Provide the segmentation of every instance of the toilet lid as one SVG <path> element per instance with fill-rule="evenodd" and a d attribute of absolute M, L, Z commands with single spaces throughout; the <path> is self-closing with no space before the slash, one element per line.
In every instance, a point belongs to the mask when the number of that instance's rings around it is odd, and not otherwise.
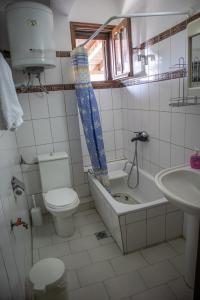
<path fill-rule="evenodd" d="M 49 191 L 45 196 L 45 199 L 47 203 L 50 207 L 63 207 L 68 206 L 72 204 L 78 199 L 78 195 L 77 194 L 73 189 L 69 188 L 60 188 L 62 189 L 57 189 Z"/>
<path fill-rule="evenodd" d="M 51 286 L 59 282 L 62 278 L 64 274 L 65 270 L 65 266 L 63 262 L 59 259 L 55 258 L 49 258 L 38 261 L 36 264 L 34 264 L 30 271 L 29 276 L 30 280 L 34 286 L 34 290 L 41 291 L 45 291 L 46 288 Z"/>

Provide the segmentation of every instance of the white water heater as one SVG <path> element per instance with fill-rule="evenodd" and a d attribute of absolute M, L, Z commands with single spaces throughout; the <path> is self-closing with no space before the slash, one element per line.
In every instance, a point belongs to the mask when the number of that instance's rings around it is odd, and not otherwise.
<path fill-rule="evenodd" d="M 46 6 L 39 3 L 27 1 L 22 1 L 9 4 L 6 8 L 6 12 L 7 24 L 10 48 L 12 65 L 14 69 L 22 70 L 52 68 L 56 66 L 55 60 L 56 58 L 56 54 L 54 41 L 53 34 L 53 14 L 50 8 Z"/>

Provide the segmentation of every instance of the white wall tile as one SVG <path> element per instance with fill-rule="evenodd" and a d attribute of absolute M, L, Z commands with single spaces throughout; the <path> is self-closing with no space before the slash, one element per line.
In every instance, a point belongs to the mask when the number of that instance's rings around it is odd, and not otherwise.
<path fill-rule="evenodd" d="M 160 112 L 160 139 L 164 141 L 170 142 L 171 134 L 171 114 L 168 112 Z"/>
<path fill-rule="evenodd" d="M 200 132 L 199 128 L 200 120 L 200 116 L 196 115 L 191 115 L 187 114 L 186 116 L 186 120 L 185 137 L 185 146 L 192 149 L 196 147 L 200 148 Z"/>
<path fill-rule="evenodd" d="M 123 147 L 123 132 L 122 130 L 119 130 L 115 131 L 115 141 L 116 149 L 122 149 Z"/>
<path fill-rule="evenodd" d="M 100 100 L 100 106 L 101 110 L 108 110 L 112 109 L 113 105 L 112 104 L 112 97 L 111 90 L 109 89 L 101 89 L 99 90 Z"/>
<path fill-rule="evenodd" d="M 113 112 L 112 110 L 108 110 L 106 111 L 102 111 L 101 113 L 102 127 L 103 131 L 110 131 L 114 130 L 114 125 Z"/>
<path fill-rule="evenodd" d="M 165 143 L 167 142 L 160 141 L 160 158 L 159 165 L 164 168 L 168 168 L 170 167 L 171 159 L 171 147 L 170 143 Z"/>
<path fill-rule="evenodd" d="M 48 99 L 49 113 L 50 117 L 65 116 L 66 112 L 64 99 L 64 95 L 63 91 L 58 91 L 56 92 L 51 92 L 47 95 Z"/>
<path fill-rule="evenodd" d="M 114 133 L 114 131 L 110 131 L 106 132 L 103 132 L 104 144 L 106 151 L 110 151 L 115 149 Z"/>
<path fill-rule="evenodd" d="M 77 103 L 75 92 L 74 90 L 68 90 L 70 91 L 65 91 L 65 99 L 67 115 L 77 115 L 78 112 Z"/>
<path fill-rule="evenodd" d="M 160 105 L 159 94 L 159 82 L 154 82 L 150 84 L 149 85 L 149 93 L 150 109 L 153 110 L 159 110 Z"/>
<path fill-rule="evenodd" d="M 115 88 L 111 90 L 112 94 L 113 104 L 113 109 L 121 109 L 122 107 L 122 103 L 121 92 L 121 88 Z"/>
<path fill-rule="evenodd" d="M 171 166 L 176 166 L 184 164 L 185 160 L 184 155 L 185 151 L 183 147 L 180 147 L 172 144 L 171 147 Z"/>
<path fill-rule="evenodd" d="M 41 119 L 37 120 L 33 120 L 34 135 L 35 137 L 36 145 L 52 143 L 52 138 L 51 134 L 50 121 L 49 119 Z"/>
<path fill-rule="evenodd" d="M 61 58 L 61 66 L 62 74 L 63 84 L 75 83 L 74 82 L 74 75 L 72 63 L 71 61 L 71 57 L 64 57 L 66 58 Z"/>
<path fill-rule="evenodd" d="M 33 146 L 35 143 L 34 135 L 33 132 L 33 128 L 32 121 L 24 121 L 24 122 L 16 132 L 17 143 L 19 147 L 29 146 Z"/>
<path fill-rule="evenodd" d="M 68 132 L 69 140 L 75 139 L 79 139 L 80 137 L 80 132 L 79 125 L 78 116 L 68 116 L 67 120 L 68 126 Z"/>
<path fill-rule="evenodd" d="M 52 133 L 53 142 L 59 142 L 68 140 L 67 123 L 67 121 L 66 117 L 58 117 L 54 118 L 51 118 L 50 121 Z"/>
<path fill-rule="evenodd" d="M 82 161 L 82 157 L 81 146 L 80 140 L 71 140 L 70 143 L 70 151 L 71 155 L 72 163 L 78 163 Z"/>
<path fill-rule="evenodd" d="M 171 42 L 170 38 L 168 38 L 163 40 L 158 44 L 159 50 L 159 60 L 158 65 L 159 63 L 158 69 L 159 67 L 159 73 L 163 73 L 168 72 L 170 71 L 171 59 L 170 53 L 171 47 Z"/>
<path fill-rule="evenodd" d="M 147 245 L 149 246 L 151 245 L 160 243 L 164 241 L 165 239 L 165 216 L 163 215 L 164 216 L 160 216 L 148 219 L 147 222 Z"/>
<path fill-rule="evenodd" d="M 186 32 L 185 30 L 176 34 L 171 37 L 171 65 L 179 64 L 178 63 L 178 61 L 180 57 L 184 57 L 182 58 L 186 59 Z M 177 69 L 179 68 L 177 65 Z"/>
<path fill-rule="evenodd" d="M 159 84 L 160 100 L 160 111 L 171 111 L 171 106 L 170 108 L 169 104 L 171 101 L 171 81 L 167 80 L 168 81 L 160 81 Z"/>
<path fill-rule="evenodd" d="M 117 130 L 122 129 L 122 114 L 121 110 L 115 110 L 113 111 L 114 117 L 114 129 Z"/>
<path fill-rule="evenodd" d="M 29 96 L 30 104 L 32 119 L 36 119 L 47 118 L 49 117 L 48 104 L 47 99 L 47 95 L 43 93 L 30 93 Z"/>
<path fill-rule="evenodd" d="M 62 78 L 61 63 L 60 58 L 56 58 L 56 66 L 55 68 L 47 69 L 45 71 L 45 78 L 46 84 L 58 84 L 62 83 Z"/>
<path fill-rule="evenodd" d="M 172 138 L 171 136 L 172 143 L 176 144 L 177 145 L 184 146 L 185 127 L 185 114 L 179 113 L 172 113 Z"/>
<path fill-rule="evenodd" d="M 160 117 L 159 119 L 159 112 L 157 111 L 150 111 L 150 123 L 149 130 L 150 136 L 155 138 L 159 138 L 159 127 L 160 129 L 159 123 L 160 125 L 159 121 Z"/>
<path fill-rule="evenodd" d="M 146 247 L 147 236 L 146 227 L 146 221 L 140 221 L 138 222 L 137 222 L 130 224 L 127 225 L 127 251 L 130 252 L 141 248 Z"/>
<path fill-rule="evenodd" d="M 174 211 L 176 212 L 172 212 L 168 214 L 167 213 L 166 220 L 166 239 L 173 239 L 182 236 L 183 230 L 183 212 L 181 211 Z"/>
<path fill-rule="evenodd" d="M 18 94 L 18 98 L 22 108 L 23 112 L 23 120 L 30 120 L 31 118 L 30 105 L 29 101 L 29 97 L 28 93 L 24 93 L 26 94 Z"/>

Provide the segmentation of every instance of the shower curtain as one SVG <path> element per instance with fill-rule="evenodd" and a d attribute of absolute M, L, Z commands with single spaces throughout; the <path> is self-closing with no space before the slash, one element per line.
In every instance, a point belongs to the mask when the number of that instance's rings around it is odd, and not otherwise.
<path fill-rule="evenodd" d="M 110 185 L 108 177 L 108 172 L 105 152 L 103 139 L 102 130 L 98 108 L 96 99 L 90 79 L 89 69 L 88 58 L 87 50 L 83 47 L 80 46 L 72 51 L 72 61 L 75 77 L 75 86 L 76 94 L 79 110 L 84 132 L 86 142 L 91 161 L 92 166 L 94 173 L 97 178 L 103 185 L 110 192 Z"/>

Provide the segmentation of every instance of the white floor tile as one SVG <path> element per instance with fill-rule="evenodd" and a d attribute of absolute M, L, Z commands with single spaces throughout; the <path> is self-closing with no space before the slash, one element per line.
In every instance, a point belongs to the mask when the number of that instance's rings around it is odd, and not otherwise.
<path fill-rule="evenodd" d="M 42 247 L 49 246 L 52 244 L 52 240 L 51 237 L 47 236 L 39 236 L 37 237 L 33 237 L 33 249 Z"/>
<path fill-rule="evenodd" d="M 75 215 L 76 216 L 90 215 L 91 214 L 97 213 L 96 209 L 94 208 L 95 209 L 91 209 L 77 212 Z"/>
<path fill-rule="evenodd" d="M 80 253 L 74 254 L 66 256 L 64 256 L 61 258 L 64 263 L 65 263 L 67 271 L 68 270 L 70 270 L 79 269 L 83 267 L 87 266 L 91 264 L 91 261 L 89 256 L 87 252 L 82 252 Z"/>
<path fill-rule="evenodd" d="M 154 263 L 162 261 L 168 259 L 177 255 L 177 253 L 167 244 L 162 244 L 160 245 L 159 245 L 142 250 L 141 251 L 142 254 L 148 262 L 153 264 Z"/>
<path fill-rule="evenodd" d="M 179 238 L 174 240 L 168 241 L 168 242 L 177 252 L 181 254 L 185 252 L 185 240 L 183 238 Z"/>
<path fill-rule="evenodd" d="M 81 251 L 92 249 L 98 247 L 99 247 L 99 243 L 95 236 L 94 235 L 90 235 L 82 238 L 69 241 L 70 248 L 72 253 L 83 252 Z"/>
<path fill-rule="evenodd" d="M 181 255 L 180 255 L 170 259 L 170 261 L 178 272 L 182 275 L 184 275 L 185 271 L 185 255 L 183 254 Z"/>
<path fill-rule="evenodd" d="M 147 265 L 147 263 L 139 252 L 137 252 L 123 256 L 117 257 L 111 260 L 111 263 L 114 269 L 117 274 L 122 274 L 127 272 L 134 271 Z"/>
<path fill-rule="evenodd" d="M 81 237 L 80 233 L 78 229 L 76 229 L 75 233 L 70 237 L 61 237 L 56 234 L 53 234 L 52 237 L 52 243 L 55 244 L 64 243 L 64 242 L 80 238 Z"/>
<path fill-rule="evenodd" d="M 169 285 L 169 286 L 172 290 L 178 299 L 179 300 L 192 300 L 193 298 L 193 293 L 192 289 L 189 288 L 186 284 L 183 278 L 182 277 L 178 279 L 167 284 Z"/>
<path fill-rule="evenodd" d="M 99 241 L 100 245 L 105 245 L 109 244 L 114 243 L 114 239 L 111 237 L 107 237 L 109 238 L 100 239 Z"/>
<path fill-rule="evenodd" d="M 33 249 L 33 264 L 35 264 L 38 260 L 39 262 L 40 257 L 39 259 L 39 254 L 38 249 Z"/>
<path fill-rule="evenodd" d="M 91 224 L 83 226 L 80 228 L 80 232 L 82 236 L 92 235 L 93 234 L 100 231 L 105 230 L 106 230 L 105 225 L 102 223 L 93 223 L 95 224 Z"/>
<path fill-rule="evenodd" d="M 169 262 L 165 261 L 167 262 L 163 262 L 153 265 L 149 266 L 143 269 L 139 270 L 139 272 L 143 278 L 146 284 L 149 288 L 155 287 L 159 285 L 164 284 L 170 281 L 171 280 L 176 279 L 181 276 L 180 275 Z"/>
<path fill-rule="evenodd" d="M 68 271 L 67 274 L 67 288 L 69 291 L 80 288 L 80 284 L 76 273 L 75 271 Z"/>
<path fill-rule="evenodd" d="M 176 300 L 176 298 L 171 290 L 166 286 L 161 286 L 159 287 L 155 287 L 157 288 L 150 289 L 142 293 L 132 297 L 131 300 Z"/>
<path fill-rule="evenodd" d="M 109 300 L 109 299 L 106 292 L 104 287 L 103 284 L 99 283 L 98 284 L 92 285 L 73 291 L 69 293 L 69 300 Z"/>
<path fill-rule="evenodd" d="M 69 245 L 68 243 L 63 243 L 61 244 L 53 245 L 45 247 L 39 248 L 39 253 L 40 259 L 52 257 L 57 257 L 57 258 L 68 255 L 70 254 L 70 250 Z"/>
<path fill-rule="evenodd" d="M 146 289 L 144 284 L 141 278 L 137 272 L 132 272 L 127 274 L 119 276 L 115 278 L 105 281 L 105 286 L 111 299 L 113 300 L 122 299 L 143 291 Z"/>
<path fill-rule="evenodd" d="M 90 255 L 93 262 L 97 262 L 106 260 L 119 256 L 123 255 L 121 253 L 121 252 L 118 247 L 115 243 L 106 245 L 93 249 L 92 249 L 88 251 Z"/>
<path fill-rule="evenodd" d="M 86 225 L 96 223 L 102 222 L 102 221 L 98 214 L 94 213 L 95 214 L 84 215 L 80 215 L 74 216 L 74 220 L 75 224 L 77 227 L 81 227 L 82 225 Z"/>
<path fill-rule="evenodd" d="M 77 271 L 78 276 L 82 287 L 90 284 L 100 282 L 106 280 L 106 279 L 114 277 L 114 272 L 111 266 L 108 262 L 99 262 L 101 263 L 94 264 L 87 267 L 81 269 Z"/>

